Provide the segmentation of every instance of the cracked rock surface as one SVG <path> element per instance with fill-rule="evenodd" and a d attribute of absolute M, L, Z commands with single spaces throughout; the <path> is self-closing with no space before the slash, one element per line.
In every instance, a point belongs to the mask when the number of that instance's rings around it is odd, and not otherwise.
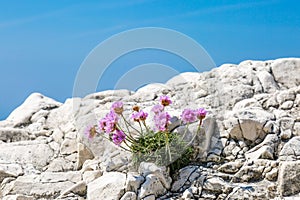
<path fill-rule="evenodd" d="M 13 111 L 7 119 L 0 122 L 0 200 L 33 200 L 62 199 L 67 200 L 120 199 L 125 200 L 186 199 L 300 199 L 300 58 L 284 58 L 270 61 L 245 61 L 237 65 L 226 64 L 205 73 L 183 73 L 173 78 L 164 84 L 150 84 L 135 92 L 126 90 L 106 91 L 91 94 L 83 98 L 71 98 L 61 103 L 37 93 L 31 94 L 20 107 Z M 183 108 L 193 108 L 204 107 L 210 112 L 203 123 L 202 132 L 195 138 L 193 146 L 197 153 L 195 162 L 181 169 L 175 174 L 170 174 L 167 167 L 157 166 L 152 163 L 142 163 L 136 168 L 131 161 L 131 155 L 100 137 L 90 141 L 83 134 L 85 127 L 94 124 L 108 112 L 113 102 L 120 100 L 124 102 L 125 109 L 137 104 L 148 112 L 157 102 L 160 95 L 168 95 L 174 103 L 167 111 L 173 116 L 179 117 Z M 184 128 L 174 121 L 174 130 L 182 133 Z M 196 132 L 197 123 L 189 125 L 188 133 Z M 151 124 L 151 116 L 146 123 Z M 131 114 L 125 110 L 125 116 Z"/>

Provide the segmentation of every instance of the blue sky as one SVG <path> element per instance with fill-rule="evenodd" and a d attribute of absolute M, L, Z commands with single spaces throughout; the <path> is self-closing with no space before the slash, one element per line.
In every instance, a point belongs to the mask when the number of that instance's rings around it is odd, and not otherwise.
<path fill-rule="evenodd" d="M 264 1 L 236 0 L 191 0 L 187 1 L 177 0 L 169 0 L 95 1 L 63 0 L 59 1 L 47 0 L 43 1 L 33 0 L 20 1 L 12 0 L 8 1 L 0 0 L 0 101 L 0 119 L 5 119 L 11 111 L 19 105 L 33 92 L 38 92 L 62 102 L 67 98 L 71 97 L 75 78 L 81 64 L 90 51 L 101 42 L 117 33 L 131 29 L 143 27 L 162 27 L 172 29 L 187 35 L 195 40 L 204 47 L 218 66 L 224 63 L 238 63 L 246 59 L 261 60 L 273 59 L 283 57 L 300 57 L 300 4 L 298 0 L 268 0 Z M 172 66 L 181 72 L 194 70 L 189 64 L 171 55 L 155 51 L 144 51 L 121 59 L 115 63 L 115 70 L 108 70 L 104 82 L 97 90 L 112 89 L 116 81 L 113 75 L 119 66 L 126 65 L 129 70 L 139 64 L 155 62 Z"/>

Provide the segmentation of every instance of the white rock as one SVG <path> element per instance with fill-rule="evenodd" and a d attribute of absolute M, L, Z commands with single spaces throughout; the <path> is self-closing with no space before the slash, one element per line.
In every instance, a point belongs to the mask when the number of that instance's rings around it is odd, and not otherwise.
<path fill-rule="evenodd" d="M 60 152 L 62 155 L 66 155 L 71 154 L 77 152 L 78 148 L 77 147 L 77 141 L 73 139 L 72 140 L 70 139 L 65 139 L 62 143 L 60 150 Z"/>
<path fill-rule="evenodd" d="M 45 172 L 40 175 L 31 175 L 21 176 L 17 178 L 15 182 L 13 182 L 13 186 L 10 190 L 9 194 L 20 194 L 33 196 L 41 198 L 41 197 L 48 196 L 54 196 L 71 187 L 77 182 L 81 182 L 81 177 L 80 173 L 76 172 L 58 173 L 49 173 Z"/>
<path fill-rule="evenodd" d="M 89 183 L 93 181 L 101 176 L 102 176 L 103 173 L 101 172 L 103 171 L 97 170 L 93 171 L 85 171 L 82 176 L 84 181 L 88 184 Z"/>
<path fill-rule="evenodd" d="M 137 196 L 136 193 L 132 192 L 126 192 L 122 197 L 120 200 L 137 200 Z M 155 197 L 154 198 L 155 200 Z"/>
<path fill-rule="evenodd" d="M 286 88 L 290 88 L 300 85 L 299 75 L 300 73 L 300 59 L 298 58 L 292 58 L 288 59 L 281 59 L 275 60 L 271 67 L 272 67 L 272 71 L 274 76 L 275 81 L 277 82 Z"/>
<path fill-rule="evenodd" d="M 12 112 L 7 119 L 8 121 L 12 121 L 15 127 L 23 124 L 27 124 L 29 123 L 32 116 L 36 113 L 41 110 L 47 110 L 56 108 L 60 106 L 62 104 L 50 98 L 46 97 L 41 94 L 37 93 L 32 93 L 24 102 L 24 103 Z"/>
<path fill-rule="evenodd" d="M 120 199 L 123 195 L 125 192 L 125 190 L 126 174 L 125 174 L 118 172 L 109 172 L 93 181 L 88 184 L 87 193 L 87 198 L 90 200 L 97 200 L 102 199 L 111 200 Z"/>
<path fill-rule="evenodd" d="M 35 167 L 40 168 L 46 166 L 49 162 L 53 155 L 53 151 L 48 145 L 41 142 L 29 141 L 28 142 L 8 143 L 0 144 L 0 160 L 4 160 L 10 163 L 19 162 L 17 163 L 24 164 L 33 164 Z"/>
<path fill-rule="evenodd" d="M 8 195 L 2 198 L 4 199 L 1 200 L 35 200 L 35 198 L 31 196 L 29 196 L 17 194 L 18 195 Z"/>

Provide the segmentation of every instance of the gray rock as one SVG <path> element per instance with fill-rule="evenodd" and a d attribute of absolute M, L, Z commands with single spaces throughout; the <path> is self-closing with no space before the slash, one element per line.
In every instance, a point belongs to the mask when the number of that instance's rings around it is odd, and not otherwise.
<path fill-rule="evenodd" d="M 145 178 L 144 177 L 139 175 L 135 173 L 130 172 L 127 174 L 126 183 L 126 191 L 131 191 L 137 193 L 139 188 L 140 188 L 141 184 L 145 181 Z"/>
<path fill-rule="evenodd" d="M 217 169 L 220 171 L 226 173 L 231 173 L 231 174 L 235 173 L 242 167 L 243 163 L 243 162 L 236 160 L 238 161 L 233 162 L 229 162 L 224 164 Z"/>
<path fill-rule="evenodd" d="M 26 130 L 18 128 L 12 128 L 6 127 L 8 128 L 0 128 L 0 140 L 1 140 L 5 142 L 13 142 L 17 141 L 30 140 L 32 136 L 30 136 L 30 134 Z"/>
<path fill-rule="evenodd" d="M 166 193 L 167 191 L 167 190 L 161 182 L 159 177 L 154 174 L 149 174 L 146 178 L 145 182 L 142 184 L 138 194 L 138 198 L 141 199 L 142 199 L 150 195 L 155 195 L 153 196 L 157 197 Z"/>
<path fill-rule="evenodd" d="M 266 134 L 263 128 L 266 122 L 275 118 L 273 114 L 270 113 L 258 108 L 251 109 L 245 108 L 247 109 L 240 110 L 236 112 L 231 113 L 229 117 L 228 118 L 227 122 L 225 122 L 225 126 L 228 130 L 231 137 L 240 140 L 247 139 L 245 140 L 254 141 L 258 139 L 258 138 L 262 139 L 264 138 Z"/>
<path fill-rule="evenodd" d="M 285 144 L 279 154 L 279 160 L 284 161 L 294 161 L 300 158 L 300 136 L 296 136 L 298 137 L 294 137 Z"/>
<path fill-rule="evenodd" d="M 88 147 L 87 147 L 83 144 L 82 143 L 78 143 L 77 146 L 78 157 L 77 158 L 77 170 L 78 170 L 82 167 L 83 163 L 87 160 L 90 160 L 94 158 L 94 155 L 93 154 Z"/>
<path fill-rule="evenodd" d="M 196 171 L 199 168 L 196 166 L 188 166 L 184 168 L 179 171 L 179 176 L 177 181 L 176 179 L 172 185 L 172 189 L 171 190 L 175 192 L 180 190 L 179 189 L 187 182 L 192 173 Z"/>
<path fill-rule="evenodd" d="M 278 173 L 278 189 L 281 195 L 284 196 L 289 196 L 297 194 L 300 192 L 300 184 L 299 186 L 300 178 L 300 161 L 294 161 L 296 162 L 290 161 L 288 162 L 282 162 Z"/>

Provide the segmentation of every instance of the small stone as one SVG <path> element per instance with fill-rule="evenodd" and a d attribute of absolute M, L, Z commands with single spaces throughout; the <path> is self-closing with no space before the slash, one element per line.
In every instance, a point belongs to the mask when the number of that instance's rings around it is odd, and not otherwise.
<path fill-rule="evenodd" d="M 234 161 L 236 162 L 230 162 L 226 163 L 221 166 L 220 166 L 218 170 L 225 173 L 231 173 L 231 174 L 235 173 L 242 167 L 243 163 L 239 161 Z"/>
<path fill-rule="evenodd" d="M 78 150 L 76 151 L 78 151 L 77 164 L 77 170 L 81 169 L 81 168 L 83 164 L 86 160 L 92 160 L 94 157 L 93 153 L 90 150 L 90 149 L 83 144 L 82 143 L 78 143 L 77 146 Z"/>
<path fill-rule="evenodd" d="M 130 192 L 126 192 L 122 197 L 120 200 L 137 200 L 137 196 L 136 193 L 132 192 L 128 191 Z M 155 200 L 155 197 L 154 198 Z"/>
<path fill-rule="evenodd" d="M 278 173 L 278 189 L 281 195 L 284 196 L 289 196 L 297 194 L 300 192 L 300 184 L 299 186 L 300 178 L 300 161 L 290 161 L 288 162 L 282 162 Z"/>
<path fill-rule="evenodd" d="M 142 199 L 150 195 L 155 195 L 153 196 L 157 197 L 166 193 L 167 191 L 165 187 L 164 187 L 160 181 L 159 177 L 153 174 L 149 174 L 146 178 L 145 182 L 141 185 L 141 187 L 139 191 L 138 198 L 141 199 Z"/>
<path fill-rule="evenodd" d="M 288 130 L 285 130 L 280 133 L 280 138 L 283 140 L 287 140 L 291 138 L 292 136 L 292 132 L 289 128 Z"/>
<path fill-rule="evenodd" d="M 278 169 L 277 168 L 273 168 L 270 172 L 266 173 L 265 177 L 266 177 L 267 180 L 272 181 L 276 181 L 277 179 L 278 173 Z"/>
<path fill-rule="evenodd" d="M 182 197 L 184 199 L 190 199 L 194 197 L 193 194 L 190 189 L 187 189 L 183 192 Z"/>
<path fill-rule="evenodd" d="M 82 176 L 83 176 L 83 179 L 87 184 L 93 181 L 101 176 L 102 176 L 103 173 L 99 170 L 94 170 L 96 171 L 85 171 Z"/>
<path fill-rule="evenodd" d="M 66 155 L 71 154 L 77 152 L 77 144 L 76 140 L 72 139 L 73 140 L 69 139 L 65 139 L 62 144 L 61 147 L 60 152 L 62 155 Z"/>

